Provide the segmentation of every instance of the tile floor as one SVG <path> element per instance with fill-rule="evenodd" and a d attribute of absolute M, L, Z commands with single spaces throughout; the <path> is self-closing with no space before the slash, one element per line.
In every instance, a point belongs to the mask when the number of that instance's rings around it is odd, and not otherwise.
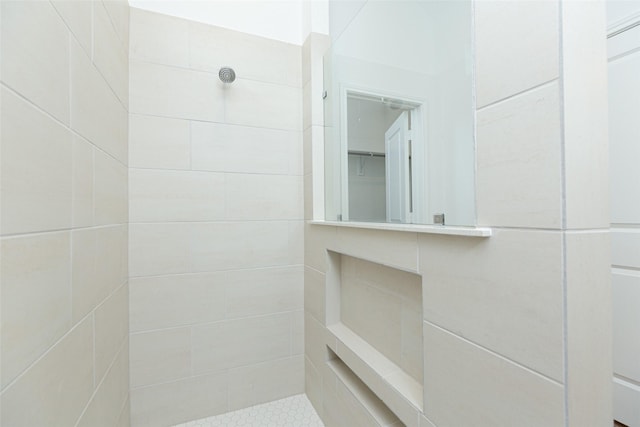
<path fill-rule="evenodd" d="M 175 427 L 325 427 L 304 393 L 287 398 L 219 415 L 192 421 L 174 426 Z"/>

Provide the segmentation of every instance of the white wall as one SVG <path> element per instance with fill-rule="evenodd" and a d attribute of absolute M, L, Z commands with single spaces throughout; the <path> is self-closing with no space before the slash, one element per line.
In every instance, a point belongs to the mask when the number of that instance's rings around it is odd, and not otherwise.
<path fill-rule="evenodd" d="M 294 44 L 301 45 L 310 32 L 323 33 L 328 33 L 327 1 L 283 0 L 223 0 L 205 1 L 183 0 L 129 0 L 130 5 L 134 7 L 243 32 Z"/>

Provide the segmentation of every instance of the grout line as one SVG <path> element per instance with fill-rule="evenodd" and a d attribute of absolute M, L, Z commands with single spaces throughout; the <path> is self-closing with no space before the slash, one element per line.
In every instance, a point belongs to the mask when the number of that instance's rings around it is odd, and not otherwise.
<path fill-rule="evenodd" d="M 62 127 L 73 135 L 78 137 L 90 144 L 95 149 L 103 153 L 123 166 L 127 167 L 129 166 L 110 153 L 106 151 L 95 143 L 81 134 L 71 127 L 71 123 L 68 125 L 63 122 L 41 107 L 34 103 L 19 92 L 10 86 L 9 87 L 5 81 L 0 82 L 0 86 L 3 87 L 11 93 L 51 120 Z"/>
<path fill-rule="evenodd" d="M 499 105 L 510 101 L 522 95 L 524 95 L 542 88 L 546 86 L 549 86 L 557 81 L 559 82 L 561 79 L 559 76 L 552 79 L 528 88 L 516 93 L 512 94 L 507 97 L 498 100 L 482 106 L 476 109 L 476 112 L 481 112 L 485 110 Z"/>
<path fill-rule="evenodd" d="M 211 68 L 196 68 L 190 65 L 186 66 L 182 65 L 169 64 L 160 62 L 156 62 L 148 59 L 143 59 L 132 57 L 129 54 L 128 59 L 130 63 L 136 63 L 170 68 L 190 72 L 207 74 L 213 76 L 217 82 L 218 76 L 218 69 Z M 248 77 L 237 77 L 236 81 L 243 80 L 274 86 L 282 86 L 293 89 L 299 90 L 303 91 L 303 84 L 295 85 L 256 78 Z M 226 65 L 222 63 L 215 68 L 219 68 Z"/>
<path fill-rule="evenodd" d="M 129 330 L 129 336 L 140 335 L 151 333 L 189 328 L 193 328 L 195 326 L 208 326 L 244 320 L 251 320 L 274 317 L 284 317 L 292 314 L 293 313 L 304 312 L 303 307 L 290 310 L 263 314 L 252 315 L 241 317 L 224 318 L 212 321 L 186 324 L 182 325 L 137 331 L 133 331 Z M 290 356 L 292 355 L 292 351 L 290 351 Z M 293 322 L 289 323 L 293 325 Z"/>
<path fill-rule="evenodd" d="M 0 239 L 3 240 L 26 237 L 34 237 L 43 235 L 44 236 L 51 234 L 69 232 L 91 230 L 96 229 L 106 229 L 106 228 L 126 226 L 131 223 L 125 222 L 127 223 L 117 223 L 101 225 L 78 227 L 44 230 L 16 233 L 11 233 L 5 234 L 0 236 Z"/>
<path fill-rule="evenodd" d="M 302 178 L 304 175 L 286 173 L 256 172 L 233 171 L 221 170 L 193 169 L 194 168 L 186 169 L 160 168 L 146 167 L 136 167 L 132 166 L 128 169 L 139 171 L 168 172 L 182 173 L 193 172 L 198 173 L 219 174 L 240 175 L 263 176 L 274 176 L 298 178 Z"/>
<path fill-rule="evenodd" d="M 201 123 L 208 123 L 213 125 L 230 126 L 230 127 L 247 128 L 262 130 L 272 131 L 276 132 L 297 133 L 301 133 L 304 131 L 300 129 L 289 129 L 275 128 L 260 126 L 236 123 L 230 123 L 215 121 L 211 121 L 191 118 L 187 118 L 171 116 L 166 116 L 155 114 L 135 112 L 130 111 L 129 114 L 135 116 L 159 118 L 163 119 L 172 120 L 177 120 Z M 313 126 L 324 128 L 324 126 L 318 125 Z"/>
<path fill-rule="evenodd" d="M 529 367 L 508 357 L 486 347 L 468 339 L 430 321 L 425 319 L 424 322 L 460 340 L 492 355 L 500 359 L 529 372 L 530 373 L 564 388 L 563 383 Z"/>
<path fill-rule="evenodd" d="M 139 386 L 131 387 L 130 390 L 133 391 L 171 384 L 178 383 L 182 381 L 216 375 L 228 375 L 236 371 L 252 367 L 283 361 L 300 357 L 305 358 L 304 354 L 298 354 L 294 355 L 290 355 L 273 359 L 266 360 L 256 363 L 233 367 L 210 371 L 193 375 L 156 383 Z"/>
<path fill-rule="evenodd" d="M 157 278 L 164 278 L 184 276 L 193 276 L 215 274 L 223 274 L 233 272 L 243 272 L 265 270 L 282 270 L 286 269 L 293 270 L 300 268 L 302 274 L 304 271 L 304 264 L 284 264 L 280 265 L 256 266 L 255 267 L 237 268 L 224 270 L 213 270 L 194 272 L 185 272 L 161 274 L 155 274 L 139 276 L 129 276 L 129 279 L 135 280 Z"/>
<path fill-rule="evenodd" d="M 562 307 L 563 375 L 563 407 L 564 423 L 566 427 L 570 427 L 569 410 L 569 374 L 568 333 L 568 290 L 567 267 L 567 236 L 566 232 L 567 224 L 567 182 L 566 159 L 566 118 L 565 114 L 564 47 L 563 5 L 562 1 L 557 4 L 558 12 L 558 41 L 559 45 L 558 54 L 559 74 L 558 83 L 559 89 L 560 143 L 561 175 L 561 221 L 563 232 L 561 235 Z"/>

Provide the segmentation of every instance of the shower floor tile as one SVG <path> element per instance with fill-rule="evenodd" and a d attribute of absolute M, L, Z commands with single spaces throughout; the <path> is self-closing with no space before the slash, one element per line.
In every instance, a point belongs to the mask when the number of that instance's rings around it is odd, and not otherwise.
<path fill-rule="evenodd" d="M 174 426 L 175 427 L 324 427 L 324 425 L 304 393 L 287 398 L 215 416 L 192 421 Z"/>

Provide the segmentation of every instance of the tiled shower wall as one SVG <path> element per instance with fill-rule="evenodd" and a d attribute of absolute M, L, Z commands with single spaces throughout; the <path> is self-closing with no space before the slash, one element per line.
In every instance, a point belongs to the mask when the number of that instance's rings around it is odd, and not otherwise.
<path fill-rule="evenodd" d="M 301 47 L 132 8 L 131 13 L 130 78 L 130 264 L 132 425 L 137 426 L 160 426 L 205 417 L 299 393 L 304 390 L 303 333 L 303 216 L 301 124 Z M 226 87 L 217 77 L 218 69 L 225 65 L 235 68 L 237 80 Z"/>
<path fill-rule="evenodd" d="M 608 193 L 605 34 L 604 9 L 602 2 L 502 2 L 480 1 L 475 2 L 475 45 L 477 185 L 476 194 L 478 225 L 492 227 L 492 237 L 479 238 L 308 225 L 305 234 L 305 317 L 306 393 L 327 425 L 362 411 L 362 403 L 339 405 L 339 392 L 326 360 L 336 356 L 326 348 L 341 348 L 327 328 L 329 313 L 335 312 L 333 289 L 336 268 L 330 261 L 328 250 L 422 275 L 424 363 L 424 409 L 396 413 L 407 426 L 500 425 L 581 426 L 611 424 L 611 322 L 609 276 Z M 322 41 L 313 35 L 304 44 L 306 77 L 315 85 L 322 66 L 317 53 Z M 305 193 L 307 218 L 321 218 L 312 202 L 322 197 L 321 186 L 314 186 L 315 163 L 304 162 L 309 192 Z M 305 135 L 305 158 L 317 158 L 323 137 L 309 130 Z M 311 115 L 322 114 L 321 91 L 305 91 L 305 106 L 311 107 Z M 391 409 L 399 402 L 380 396 Z M 357 360 L 344 361 L 355 371 Z"/>
<path fill-rule="evenodd" d="M 1 1 L 1 190 L 1 355 L 1 426 L 129 426 L 127 235 L 128 17 L 129 5 L 124 1 Z"/>

